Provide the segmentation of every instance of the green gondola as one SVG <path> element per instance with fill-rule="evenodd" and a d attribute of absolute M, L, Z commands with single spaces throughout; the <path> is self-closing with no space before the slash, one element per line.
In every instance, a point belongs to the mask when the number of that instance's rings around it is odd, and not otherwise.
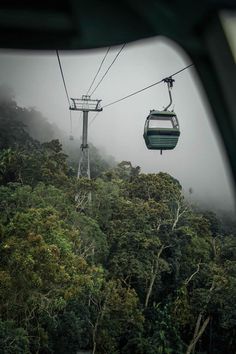
<path fill-rule="evenodd" d="M 170 111 L 160 111 L 152 110 L 148 116 L 145 123 L 144 132 L 143 136 L 148 149 L 161 150 L 167 150 L 174 149 L 177 145 L 180 134 L 179 125 L 177 117 L 175 113 Z M 171 127 L 162 127 L 158 126 L 158 122 L 164 122 L 171 122 Z M 157 123 L 156 126 L 150 126 L 154 121 Z"/>
<path fill-rule="evenodd" d="M 174 80 L 170 77 L 163 80 L 166 84 L 167 83 L 170 101 L 163 111 L 151 110 L 150 113 L 146 119 L 143 136 L 148 149 L 160 150 L 162 154 L 162 150 L 170 150 L 175 148 L 178 142 L 180 134 L 179 123 L 176 115 L 174 111 L 167 110 L 172 103 L 171 89 L 173 85 Z M 166 125 L 163 127 L 163 123 Z"/>

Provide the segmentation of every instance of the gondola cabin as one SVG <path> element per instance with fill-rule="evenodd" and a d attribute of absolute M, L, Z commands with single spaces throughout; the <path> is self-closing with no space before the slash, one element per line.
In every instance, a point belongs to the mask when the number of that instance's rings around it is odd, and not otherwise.
<path fill-rule="evenodd" d="M 151 110 L 149 115 L 146 120 L 144 128 L 144 132 L 143 136 L 148 149 L 161 150 L 170 150 L 175 148 L 178 142 L 180 134 L 179 125 L 178 120 L 176 114 L 172 111 L 163 111 Z"/>

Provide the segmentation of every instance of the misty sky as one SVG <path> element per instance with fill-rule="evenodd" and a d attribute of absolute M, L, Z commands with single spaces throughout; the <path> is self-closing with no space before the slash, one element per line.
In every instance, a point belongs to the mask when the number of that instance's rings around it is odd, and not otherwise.
<path fill-rule="evenodd" d="M 230 185 L 226 160 L 222 146 L 212 123 L 212 117 L 193 67 L 176 76 L 173 91 L 173 106 L 179 120 L 181 132 L 180 140 L 175 150 L 169 151 L 164 151 L 162 156 L 158 151 L 147 150 L 142 136 L 144 123 L 150 109 L 162 109 L 168 102 L 168 92 L 164 83 L 105 109 L 97 117 L 90 127 L 89 139 L 95 146 L 104 148 L 107 153 L 114 156 L 117 161 L 128 160 L 134 165 L 139 165 L 143 172 L 168 172 L 180 181 L 186 193 L 191 186 L 193 190 L 192 198 L 219 206 L 220 209 L 233 207 L 233 195 Z M 2 50 L 0 54 L 1 77 L 0 84 L 6 84 L 14 90 L 15 98 L 19 105 L 29 107 L 37 107 L 50 122 L 54 122 L 69 135 L 70 129 L 68 105 L 65 94 L 55 53 L 48 53 L 11 52 Z M 150 40 L 140 41 L 126 46 L 102 83 L 96 91 L 93 97 L 101 100 L 104 105 L 168 76 L 189 64 L 190 61 L 176 45 L 171 42 L 158 38 Z M 79 51 L 71 53 L 59 52 L 70 97 L 80 97 L 86 93 L 104 55 L 107 48 L 101 50 Z M 79 112 L 73 112 L 73 135 L 80 138 L 82 123 Z M 112 61 L 120 48 L 116 47 L 110 50 L 98 80 Z M 90 120 L 94 117 L 94 113 L 90 113 Z"/>

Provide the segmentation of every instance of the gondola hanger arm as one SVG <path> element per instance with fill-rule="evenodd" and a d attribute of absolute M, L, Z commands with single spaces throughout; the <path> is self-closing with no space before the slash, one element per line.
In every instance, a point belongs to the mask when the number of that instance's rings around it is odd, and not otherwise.
<path fill-rule="evenodd" d="M 167 83 L 168 90 L 170 101 L 168 105 L 164 108 L 164 111 L 168 111 L 166 110 L 171 106 L 172 102 L 172 99 L 171 90 L 173 86 L 173 82 L 175 81 L 172 77 L 168 77 L 164 79 L 163 78 L 163 82 Z"/>

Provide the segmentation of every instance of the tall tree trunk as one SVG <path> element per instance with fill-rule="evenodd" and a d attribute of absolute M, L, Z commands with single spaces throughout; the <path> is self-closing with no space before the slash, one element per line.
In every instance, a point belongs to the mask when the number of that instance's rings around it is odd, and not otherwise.
<path fill-rule="evenodd" d="M 175 229 L 179 220 L 182 216 L 184 214 L 187 212 L 188 208 L 186 206 L 181 212 L 181 205 L 180 201 L 177 201 L 177 206 L 175 218 L 172 225 L 172 232 Z"/>
<path fill-rule="evenodd" d="M 157 274 L 157 264 L 155 268 L 153 271 L 150 282 L 146 296 L 145 301 L 145 308 L 149 307 L 148 306 L 149 299 L 151 295 L 153 287 Z"/>
<path fill-rule="evenodd" d="M 203 323 L 201 327 L 200 326 L 201 321 L 202 317 L 202 313 L 200 313 L 197 320 L 196 324 L 193 338 L 189 345 L 187 349 L 186 354 L 191 354 L 194 349 L 196 345 L 196 344 L 204 332 L 210 320 L 210 316 L 207 317 Z"/>
<path fill-rule="evenodd" d="M 105 297 L 103 305 L 100 307 L 98 304 L 99 310 L 96 320 L 95 324 L 93 325 L 91 321 L 90 324 L 92 328 L 92 335 L 93 347 L 92 354 L 95 354 L 96 352 L 96 348 L 97 344 L 96 339 L 97 341 L 97 333 L 99 324 L 102 320 L 105 312 L 108 299 L 108 298 L 110 295 L 110 291 L 108 288 L 108 292 Z"/>
<path fill-rule="evenodd" d="M 169 247 L 170 246 L 166 246 L 162 245 L 157 255 L 155 261 L 154 259 L 154 264 L 151 276 L 150 282 L 146 296 L 145 301 L 145 308 L 149 307 L 148 306 L 149 301 L 152 291 L 155 280 L 158 273 L 159 261 L 160 257 L 162 253 L 165 248 Z"/>
<path fill-rule="evenodd" d="M 95 354 L 96 352 L 96 346 L 97 342 L 96 344 L 97 331 L 99 319 L 98 317 L 94 326 L 93 325 L 92 333 L 93 347 L 92 354 Z"/>
<path fill-rule="evenodd" d="M 93 335 L 93 347 L 92 354 L 95 354 L 96 352 L 96 335 Z"/>
<path fill-rule="evenodd" d="M 216 243 L 216 238 L 212 238 L 211 242 L 213 251 L 214 258 L 215 260 L 217 256 Z"/>
<path fill-rule="evenodd" d="M 177 202 L 177 207 L 176 214 L 172 227 L 172 231 L 174 230 L 178 222 L 180 213 L 180 204 L 181 203 Z"/>
<path fill-rule="evenodd" d="M 198 334 L 202 318 L 202 313 L 200 313 L 197 320 L 195 327 L 193 338 L 196 338 L 197 334 Z M 196 342 L 192 348 L 192 353 L 194 354 L 195 352 L 195 350 Z"/>

